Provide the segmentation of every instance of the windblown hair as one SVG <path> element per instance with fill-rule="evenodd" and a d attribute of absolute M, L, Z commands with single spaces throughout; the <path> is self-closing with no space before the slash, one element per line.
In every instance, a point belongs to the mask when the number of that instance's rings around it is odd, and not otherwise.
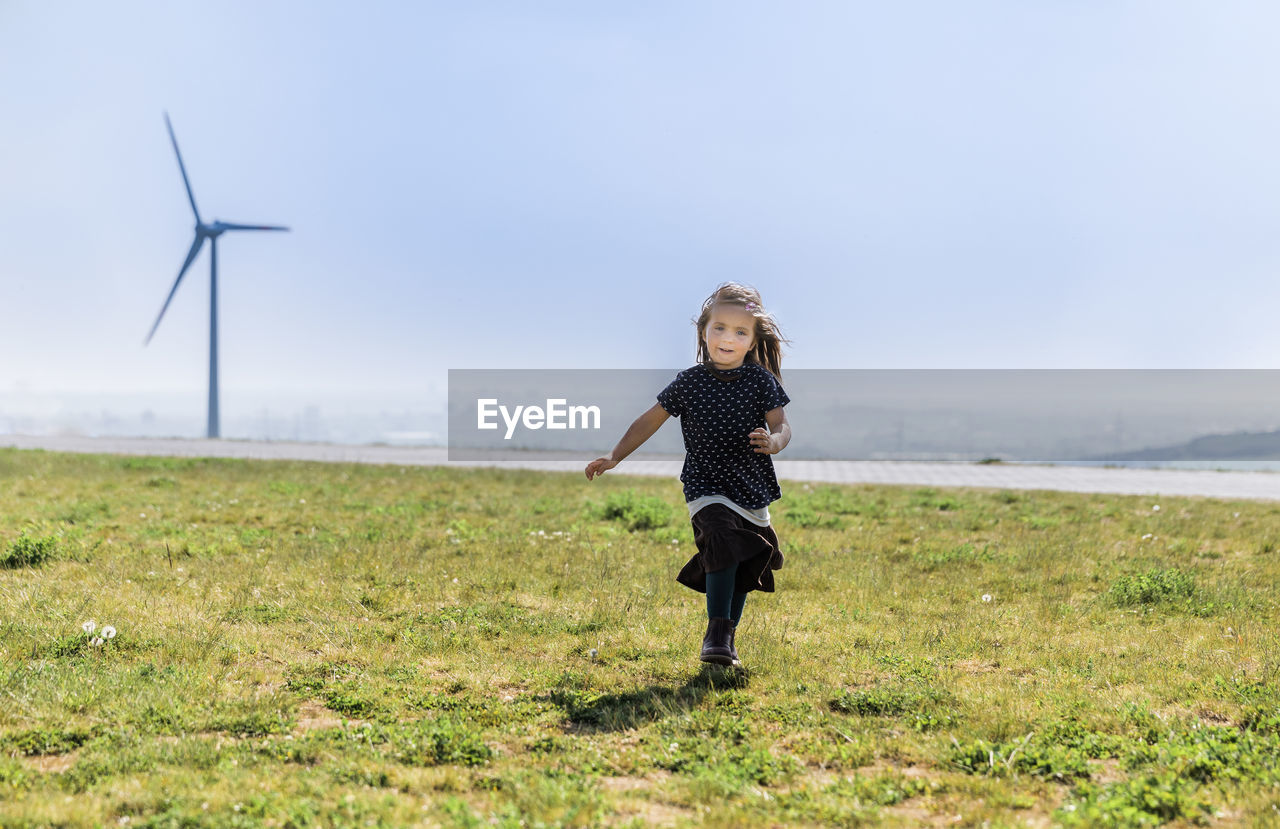
<path fill-rule="evenodd" d="M 703 304 L 701 312 L 695 322 L 698 362 L 709 365 L 712 361 L 703 337 L 713 309 L 717 305 L 735 305 L 745 310 L 755 318 L 754 345 L 744 360 L 757 363 L 769 371 L 781 382 L 781 367 L 782 345 L 791 342 L 783 336 L 777 323 L 769 313 L 765 311 L 760 293 L 754 288 L 730 282 L 721 284 Z"/>

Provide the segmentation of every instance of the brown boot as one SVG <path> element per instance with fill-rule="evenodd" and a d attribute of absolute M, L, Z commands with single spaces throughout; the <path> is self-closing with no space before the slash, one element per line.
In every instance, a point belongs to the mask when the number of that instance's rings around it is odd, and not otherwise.
<path fill-rule="evenodd" d="M 704 638 L 700 658 L 704 662 L 728 666 L 733 665 L 733 654 L 730 642 L 733 631 L 733 626 L 731 620 L 727 618 L 710 618 Z"/>

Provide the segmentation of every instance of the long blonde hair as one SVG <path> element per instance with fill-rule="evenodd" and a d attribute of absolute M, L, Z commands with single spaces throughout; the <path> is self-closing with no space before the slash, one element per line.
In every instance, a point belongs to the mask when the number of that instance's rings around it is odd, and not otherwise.
<path fill-rule="evenodd" d="M 695 322 L 698 362 L 710 365 L 710 355 L 704 339 L 704 334 L 714 306 L 718 304 L 736 305 L 751 314 L 755 318 L 754 345 L 744 359 L 761 365 L 781 381 L 781 367 L 782 345 L 791 342 L 783 336 L 777 323 L 771 315 L 765 311 L 760 293 L 754 288 L 736 283 L 729 282 L 722 284 L 704 301 L 701 312 Z"/>

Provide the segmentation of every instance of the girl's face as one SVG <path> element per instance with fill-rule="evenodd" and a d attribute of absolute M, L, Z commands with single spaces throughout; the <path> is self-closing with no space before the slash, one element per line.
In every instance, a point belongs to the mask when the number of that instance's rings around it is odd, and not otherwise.
<path fill-rule="evenodd" d="M 736 368 L 742 365 L 746 356 L 755 344 L 755 317 L 739 305 L 717 304 L 712 309 L 703 336 L 712 363 L 717 369 L 726 370 Z"/>

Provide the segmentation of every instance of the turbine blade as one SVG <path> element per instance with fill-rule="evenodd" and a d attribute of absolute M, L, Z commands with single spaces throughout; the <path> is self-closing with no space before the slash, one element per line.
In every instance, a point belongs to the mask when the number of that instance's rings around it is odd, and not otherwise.
<path fill-rule="evenodd" d="M 199 252 L 205 237 L 197 233 L 185 261 L 153 326 L 144 342 L 144 346 L 148 344 L 156 331 L 182 279 Z"/>
<path fill-rule="evenodd" d="M 167 112 L 165 112 L 165 119 L 168 130 L 180 168 L 187 194 L 198 224 L 202 223 L 194 198 L 193 194 L 178 146 L 174 132 Z"/>
<path fill-rule="evenodd" d="M 223 229 L 230 230 L 249 230 L 272 231 L 289 231 L 290 227 L 284 226 L 252 225 L 229 223 L 219 223 Z"/>

